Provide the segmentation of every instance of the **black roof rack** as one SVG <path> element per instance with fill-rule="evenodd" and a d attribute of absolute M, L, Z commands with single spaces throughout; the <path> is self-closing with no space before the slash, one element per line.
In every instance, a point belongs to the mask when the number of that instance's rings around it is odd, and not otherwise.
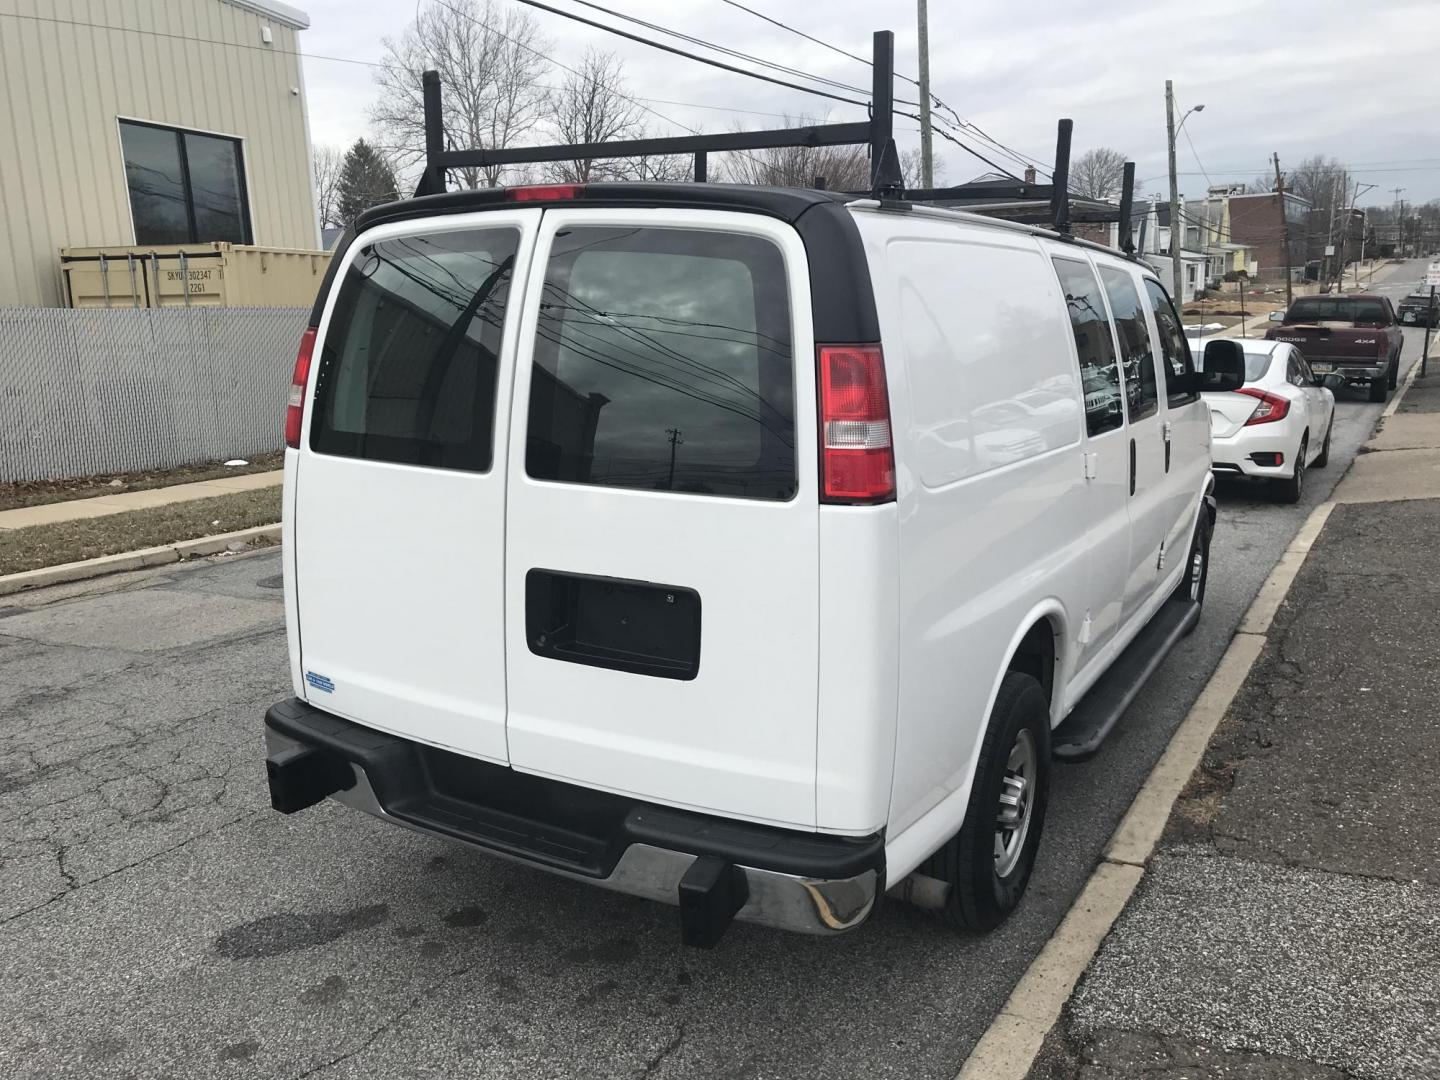
<path fill-rule="evenodd" d="M 981 181 L 945 188 L 906 190 L 893 138 L 893 80 L 894 32 L 877 30 L 873 35 L 871 118 L 862 122 L 820 124 L 791 128 L 652 138 L 594 143 L 511 147 L 495 149 L 447 149 L 443 124 L 441 80 L 437 71 L 427 70 L 422 75 L 425 139 L 425 165 L 415 196 L 444 194 L 447 170 L 585 159 L 693 154 L 693 177 L 696 182 L 708 181 L 708 154 L 773 148 L 866 145 L 871 165 L 870 191 L 849 194 L 882 199 L 889 203 L 939 203 L 954 208 L 984 211 L 986 203 L 1021 203 L 1021 212 L 1009 219 L 1045 225 L 1065 235 L 1073 222 L 1129 222 L 1133 201 L 1134 163 L 1126 163 L 1120 207 L 1096 203 L 1072 212 L 1068 183 L 1072 120 L 1059 120 L 1055 164 L 1049 185 L 1026 180 Z M 1120 246 L 1129 255 L 1135 250 L 1128 227 L 1121 226 Z M 823 188 L 823 178 L 816 178 L 816 188 Z"/>

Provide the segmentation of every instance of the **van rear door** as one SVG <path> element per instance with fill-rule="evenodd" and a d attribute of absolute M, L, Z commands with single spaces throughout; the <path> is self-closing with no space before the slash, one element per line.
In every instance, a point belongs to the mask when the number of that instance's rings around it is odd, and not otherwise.
<path fill-rule="evenodd" d="M 518 308 L 541 210 L 526 209 L 443 216 L 379 226 L 359 237 L 347 254 L 317 340 L 312 403 L 301 439 L 290 512 L 295 530 L 295 589 L 305 694 L 313 704 L 359 723 L 497 762 L 505 762 L 504 555 L 506 460 Z"/>
<path fill-rule="evenodd" d="M 778 824 L 812 826 L 815 821 L 819 499 L 810 297 L 804 247 L 792 227 L 758 214 L 677 210 L 546 210 L 519 343 L 508 466 L 505 596 L 509 758 L 517 769 L 674 805 Z"/>

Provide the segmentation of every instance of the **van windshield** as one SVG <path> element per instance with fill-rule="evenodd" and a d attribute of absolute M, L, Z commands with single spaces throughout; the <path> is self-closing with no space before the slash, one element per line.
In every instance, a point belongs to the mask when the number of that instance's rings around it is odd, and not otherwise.
<path fill-rule="evenodd" d="M 527 474 L 536 479 L 614 487 L 776 500 L 791 499 L 797 488 L 793 367 L 788 290 L 782 254 L 772 242 L 756 237 L 697 230 L 590 226 L 565 229 L 556 236 L 546 268 L 533 356 L 526 457 Z"/>

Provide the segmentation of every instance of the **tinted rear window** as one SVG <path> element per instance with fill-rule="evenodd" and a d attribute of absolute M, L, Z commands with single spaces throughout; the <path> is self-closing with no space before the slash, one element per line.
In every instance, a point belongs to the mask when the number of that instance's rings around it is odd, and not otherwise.
<path fill-rule="evenodd" d="M 557 234 L 547 267 L 537 326 L 527 436 L 527 472 L 536 479 L 605 486 L 779 500 L 792 498 L 797 486 L 794 416 L 794 379 L 787 284 L 780 249 L 761 238 L 695 230 L 650 228 L 576 227 Z"/>
<path fill-rule="evenodd" d="M 519 233 L 510 227 L 396 238 L 363 247 L 346 273 L 319 358 L 310 446 L 317 452 L 376 460 L 484 472 L 492 462 L 497 361 Z"/>
<path fill-rule="evenodd" d="M 1318 297 L 1298 300 L 1291 306 L 1286 322 L 1310 322 L 1329 321 L 1383 323 L 1388 320 L 1382 301 L 1376 300 Z"/>

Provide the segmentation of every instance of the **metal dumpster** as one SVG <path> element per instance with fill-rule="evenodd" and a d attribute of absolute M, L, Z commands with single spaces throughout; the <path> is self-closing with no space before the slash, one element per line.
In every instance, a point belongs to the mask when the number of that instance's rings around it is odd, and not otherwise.
<path fill-rule="evenodd" d="M 216 242 L 204 244 L 64 248 L 59 255 L 68 307 L 309 307 L 313 302 L 331 256 L 330 252 L 275 248 Z"/>

